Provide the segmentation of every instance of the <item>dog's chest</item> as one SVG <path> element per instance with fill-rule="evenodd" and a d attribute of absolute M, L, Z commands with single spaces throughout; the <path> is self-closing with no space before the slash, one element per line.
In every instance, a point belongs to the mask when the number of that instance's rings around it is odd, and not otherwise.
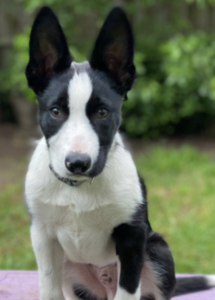
<path fill-rule="evenodd" d="M 114 227 L 123 222 L 128 218 L 120 209 L 119 207 L 112 205 L 107 205 L 88 212 L 78 213 L 74 212 L 72 208 L 68 206 L 64 207 L 55 206 L 47 204 L 40 204 L 40 211 L 37 212 L 37 220 L 45 223 L 47 232 L 50 237 L 57 238 L 61 245 L 67 258 L 73 262 L 82 263 L 90 263 L 99 266 L 107 265 L 116 261 L 115 246 L 111 236 Z"/>

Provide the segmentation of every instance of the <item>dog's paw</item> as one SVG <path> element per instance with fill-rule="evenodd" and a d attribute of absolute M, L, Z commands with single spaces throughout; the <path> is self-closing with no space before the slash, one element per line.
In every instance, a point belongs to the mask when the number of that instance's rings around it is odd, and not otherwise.
<path fill-rule="evenodd" d="M 55 292 L 51 291 L 53 292 L 44 292 L 40 293 L 40 300 L 65 300 L 64 296 L 63 296 L 62 292 Z"/>
<path fill-rule="evenodd" d="M 42 296 L 41 295 L 40 300 L 68 300 L 63 297 L 59 297 L 54 295 L 55 296 L 51 296 L 47 298 Z"/>
<path fill-rule="evenodd" d="M 63 297 L 59 297 L 54 295 L 55 296 L 51 296 L 47 298 L 48 297 L 44 297 L 42 296 L 41 295 L 40 300 L 67 300 Z"/>
<path fill-rule="evenodd" d="M 139 300 L 140 298 L 140 290 L 138 289 L 135 294 L 131 294 L 129 293 L 124 289 L 120 287 L 118 287 L 117 292 L 114 298 L 114 300 Z"/>

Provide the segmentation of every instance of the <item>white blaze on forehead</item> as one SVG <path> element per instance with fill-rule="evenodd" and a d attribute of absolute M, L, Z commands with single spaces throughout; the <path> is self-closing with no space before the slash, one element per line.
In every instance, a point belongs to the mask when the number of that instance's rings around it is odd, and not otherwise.
<path fill-rule="evenodd" d="M 84 69 L 88 65 L 85 63 L 81 65 L 77 64 L 72 64 L 71 68 L 74 68 L 74 74 L 69 83 L 68 88 L 68 95 L 69 109 L 70 111 L 68 119 L 60 129 L 49 141 L 50 146 L 49 149 L 51 163 L 56 173 L 63 177 L 67 177 L 68 171 L 65 166 L 65 160 L 70 152 L 80 152 L 89 155 L 91 159 L 91 168 L 92 168 L 97 159 L 99 152 L 99 139 L 86 114 L 86 106 L 91 96 L 93 88 L 89 75 Z M 78 69 L 82 69 L 80 73 Z"/>
<path fill-rule="evenodd" d="M 73 76 L 69 84 L 68 89 L 69 103 L 70 115 L 68 121 L 68 128 L 70 128 L 70 152 L 79 152 L 88 154 L 91 158 L 94 163 L 98 155 L 99 149 L 99 144 L 98 137 L 91 125 L 89 120 L 86 114 L 86 106 L 91 96 L 93 88 L 92 85 L 91 80 L 88 74 L 84 69 L 80 72 L 78 72 L 78 65 L 78 64 L 71 64 L 75 71 Z M 83 65 L 79 67 L 84 67 Z"/>
<path fill-rule="evenodd" d="M 76 72 L 76 64 L 73 65 L 75 71 L 73 77 L 70 82 L 68 87 L 69 103 L 70 113 L 69 122 L 71 126 L 71 135 L 73 135 L 73 139 L 71 147 L 71 152 L 82 152 L 86 153 L 87 149 L 87 140 L 90 134 L 89 131 L 93 131 L 89 123 L 89 120 L 86 115 L 86 105 L 90 98 L 92 93 L 92 86 L 90 78 L 88 74 L 84 70 L 81 72 Z"/>
<path fill-rule="evenodd" d="M 69 98 L 70 113 L 76 112 L 77 113 L 81 113 L 85 112 L 86 103 L 88 102 L 92 93 L 92 84 L 89 76 L 88 73 L 84 72 L 85 71 L 78 73 L 75 71 L 74 75 L 70 81 L 68 90 Z"/>

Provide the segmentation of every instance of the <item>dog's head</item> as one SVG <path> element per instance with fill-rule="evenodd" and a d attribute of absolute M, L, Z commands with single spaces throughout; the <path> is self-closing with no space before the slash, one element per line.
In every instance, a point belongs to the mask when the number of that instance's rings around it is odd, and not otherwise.
<path fill-rule="evenodd" d="M 108 154 L 121 121 L 121 110 L 122 102 L 132 85 L 135 74 L 135 69 L 133 63 L 133 37 L 129 23 L 123 11 L 119 8 L 114 8 L 108 16 L 101 30 L 97 39 L 89 61 L 79 64 L 74 62 L 69 52 L 66 40 L 61 27 L 54 13 L 49 8 L 45 7 L 40 10 L 35 20 L 31 31 L 29 51 L 30 59 L 26 69 L 26 76 L 30 87 L 35 91 L 39 104 L 39 122 L 48 145 L 51 168 L 59 178 L 78 180 L 94 177 L 101 173 L 104 168 Z"/>

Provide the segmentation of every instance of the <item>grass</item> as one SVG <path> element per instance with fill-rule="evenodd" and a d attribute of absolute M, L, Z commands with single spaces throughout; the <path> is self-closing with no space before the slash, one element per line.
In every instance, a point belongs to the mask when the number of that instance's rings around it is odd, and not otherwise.
<path fill-rule="evenodd" d="M 183 147 L 179 149 L 159 147 L 153 147 L 146 153 L 139 155 L 135 158 L 140 174 L 144 177 L 148 188 L 149 216 L 153 229 L 163 234 L 169 244 L 174 256 L 177 272 L 198 273 L 214 273 L 215 258 L 214 254 L 215 246 L 215 239 L 214 231 L 215 223 L 214 219 L 215 213 L 215 164 L 210 157 L 189 147 Z M 22 184 L 20 178 L 12 185 L 8 185 L 0 192 L 0 269 L 35 269 L 36 265 L 29 237 L 29 218 L 23 200 Z"/>
<path fill-rule="evenodd" d="M 145 179 L 148 190 L 149 212 L 149 216 L 153 229 L 163 234 L 170 246 L 174 257 L 177 272 L 198 273 L 214 273 L 215 258 L 214 254 L 215 248 L 215 237 L 214 233 L 215 223 L 215 163 L 208 156 L 186 146 L 180 149 L 156 147 L 150 150 L 147 154 L 137 157 L 136 162 L 140 173 Z"/>
<path fill-rule="evenodd" d="M 15 183 L 7 186 L 0 194 L 0 269 L 36 269 L 36 264 L 34 256 L 31 245 L 29 234 L 29 228 L 30 222 L 26 207 L 25 208 L 24 200 L 21 183 Z"/>

